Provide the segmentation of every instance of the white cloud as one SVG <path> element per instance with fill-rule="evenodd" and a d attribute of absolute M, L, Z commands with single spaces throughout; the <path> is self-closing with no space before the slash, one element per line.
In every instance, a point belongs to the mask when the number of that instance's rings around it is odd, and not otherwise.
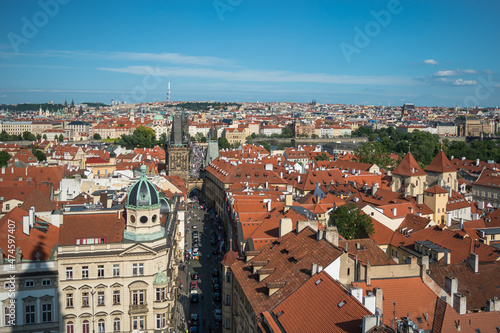
<path fill-rule="evenodd" d="M 1 98 L 5 98 L 9 96 L 5 94 L 4 94 L 0 96 Z"/>
<path fill-rule="evenodd" d="M 477 74 L 477 71 L 472 69 L 458 69 L 456 70 L 442 70 L 437 72 L 433 74 L 433 76 L 438 77 L 444 77 L 457 76 L 461 74 L 466 75 Z"/>
<path fill-rule="evenodd" d="M 458 75 L 457 71 L 451 70 L 442 70 L 433 74 L 433 76 L 441 77 L 445 76 L 446 77 L 450 76 L 454 76 Z"/>
<path fill-rule="evenodd" d="M 79 51 L 55 50 L 47 50 L 40 53 L 40 55 L 44 57 L 56 57 L 77 58 L 112 59 L 119 59 L 133 61 L 147 61 L 162 62 L 178 64 L 186 64 L 212 66 L 226 65 L 230 65 L 231 61 L 221 58 L 206 56 L 193 56 L 176 53 L 151 53 L 129 52 L 111 52 Z"/>
<path fill-rule="evenodd" d="M 454 80 L 452 84 L 457 86 L 470 85 L 477 85 L 477 81 L 475 80 L 470 80 L 456 79 L 458 80 Z"/>
<path fill-rule="evenodd" d="M 423 63 L 423 64 L 436 65 L 439 63 L 436 60 L 432 59 L 426 59 L 428 60 L 424 60 Z"/>
<path fill-rule="evenodd" d="M 456 71 L 462 74 L 477 74 L 477 71 L 472 69 L 468 69 L 462 70 L 459 69 Z"/>
<path fill-rule="evenodd" d="M 165 68 L 145 66 L 129 66 L 124 68 L 110 68 L 100 67 L 99 70 L 141 75 L 164 76 L 175 76 L 205 78 L 226 80 L 231 81 L 275 82 L 304 82 L 334 84 L 366 84 L 389 85 L 414 85 L 415 82 L 407 78 L 402 77 L 384 76 L 363 76 L 341 75 L 333 75 L 322 73 L 305 73 L 286 71 L 245 70 L 229 71 L 201 68 L 189 68 L 179 67 Z"/>

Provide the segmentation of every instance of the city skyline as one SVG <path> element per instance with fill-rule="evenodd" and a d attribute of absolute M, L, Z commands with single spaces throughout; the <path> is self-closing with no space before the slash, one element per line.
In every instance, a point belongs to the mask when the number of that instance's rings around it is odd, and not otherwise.
<path fill-rule="evenodd" d="M 314 99 L 321 103 L 400 105 L 408 101 L 420 106 L 470 106 L 493 107 L 500 104 L 497 52 L 500 47 L 495 42 L 500 26 L 495 17 L 500 5 L 492 1 L 483 2 L 481 7 L 465 1 L 453 2 L 453 8 L 446 4 L 427 1 L 379 1 L 354 5 L 346 1 L 305 3 L 294 1 L 287 4 L 225 0 L 182 2 L 113 2 L 47 0 L 18 3 L 11 1 L 1 3 L 0 76 L 0 104 L 52 101 L 59 103 L 73 99 L 78 103 L 89 101 L 109 103 L 112 99 L 135 103 L 167 99 L 167 84 L 170 76 L 172 100 L 212 100 L 234 102 L 265 101 L 309 102 Z"/>

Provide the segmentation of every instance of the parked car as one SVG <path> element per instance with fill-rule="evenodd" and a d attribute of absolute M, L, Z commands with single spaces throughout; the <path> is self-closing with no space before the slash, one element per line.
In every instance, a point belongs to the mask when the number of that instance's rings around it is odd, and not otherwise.
<path fill-rule="evenodd" d="M 197 293 L 195 293 L 191 295 L 191 302 L 194 303 L 198 303 L 199 301 L 199 294 Z"/>
<path fill-rule="evenodd" d="M 220 285 L 218 284 L 214 284 L 213 286 L 213 290 L 216 292 L 220 292 Z"/>
<path fill-rule="evenodd" d="M 191 314 L 190 318 L 191 326 L 197 326 L 199 323 L 199 318 L 197 313 L 193 313 L 195 314 Z"/>
<path fill-rule="evenodd" d="M 219 276 L 219 272 L 218 269 L 214 269 L 212 273 L 213 277 L 218 277 Z"/>
<path fill-rule="evenodd" d="M 220 309 L 215 309 L 214 316 L 215 321 L 217 322 L 222 321 L 222 310 Z"/>
<path fill-rule="evenodd" d="M 194 281 L 192 281 L 190 287 L 191 294 L 198 293 L 198 286 L 199 288 L 198 281 L 196 280 Z"/>
<path fill-rule="evenodd" d="M 217 292 L 215 292 L 214 295 L 214 301 L 217 302 L 221 302 L 222 298 L 221 300 L 221 293 Z"/>
<path fill-rule="evenodd" d="M 218 277 L 214 277 L 216 278 L 213 278 L 213 282 L 214 286 L 215 284 L 219 284 L 220 286 L 220 282 Z"/>
<path fill-rule="evenodd" d="M 194 280 L 198 280 L 199 278 L 199 273 L 197 272 L 193 272 L 191 277 L 193 281 Z"/>

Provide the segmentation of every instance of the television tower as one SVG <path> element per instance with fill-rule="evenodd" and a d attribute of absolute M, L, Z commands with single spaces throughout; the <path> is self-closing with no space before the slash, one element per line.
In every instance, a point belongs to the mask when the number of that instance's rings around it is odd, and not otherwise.
<path fill-rule="evenodd" d="M 171 95 L 170 97 L 171 92 L 170 87 L 170 79 L 169 77 L 167 92 L 167 103 L 170 103 L 170 99 Z"/>

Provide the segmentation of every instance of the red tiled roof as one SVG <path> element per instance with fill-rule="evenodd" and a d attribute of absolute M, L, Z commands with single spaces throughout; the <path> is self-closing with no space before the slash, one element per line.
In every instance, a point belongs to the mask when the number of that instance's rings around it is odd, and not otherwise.
<path fill-rule="evenodd" d="M 407 153 L 396 169 L 394 169 L 392 173 L 395 174 L 405 176 L 415 176 L 426 175 L 426 174 L 421 168 L 411 153 Z"/>
<path fill-rule="evenodd" d="M 314 275 L 281 303 L 272 310 L 274 317 L 284 330 L 289 333 L 316 332 L 349 333 L 359 331 L 362 323 L 363 316 L 372 315 L 358 300 L 350 295 L 341 284 L 340 284 L 323 271 L 318 274 Z"/>
<path fill-rule="evenodd" d="M 312 263 L 316 263 L 322 267 L 326 267 L 340 256 L 343 252 L 325 240 L 317 241 L 314 229 L 307 227 L 299 233 L 291 232 L 282 237 L 277 241 L 262 247 L 260 253 L 248 262 L 237 260 L 231 265 L 231 269 L 237 282 L 238 282 L 247 298 L 256 316 L 260 316 L 262 312 L 267 311 L 281 302 L 299 287 L 310 279 L 310 271 Z M 256 261 L 267 261 L 266 267 L 275 271 L 262 281 L 258 281 L 252 271 L 252 264 Z M 270 296 L 268 296 L 266 284 L 273 282 L 284 282 L 284 286 Z"/>
<path fill-rule="evenodd" d="M 424 192 L 436 194 L 444 193 L 448 193 L 448 191 L 437 185 L 435 185 L 425 190 Z"/>
<path fill-rule="evenodd" d="M 4 253 L 4 257 L 9 254 L 8 237 L 12 230 L 16 241 L 14 246 L 22 248 L 22 260 L 36 260 L 37 254 L 35 253 L 40 252 L 40 260 L 49 260 L 51 257 L 51 253 L 54 247 L 58 243 L 59 235 L 59 228 L 50 224 L 47 225 L 46 232 L 36 227 L 41 225 L 35 221 L 34 228 L 30 228 L 29 236 L 23 233 L 23 216 L 28 216 L 28 212 L 20 208 L 16 207 L 12 211 L 8 212 L 0 221 L 0 246 Z M 15 225 L 13 230 L 9 225 L 10 221 L 14 221 Z"/>
<path fill-rule="evenodd" d="M 491 311 L 468 313 L 461 315 L 448 304 L 444 300 L 438 299 L 436 308 L 435 319 L 433 330 L 436 333 L 458 332 L 458 324 L 462 332 L 469 332 L 496 333 L 498 332 L 497 328 L 500 322 L 500 311 Z"/>
<path fill-rule="evenodd" d="M 425 171 L 442 173 L 451 172 L 457 172 L 457 170 L 454 166 L 449 160 L 446 156 L 444 152 L 441 150 L 435 157 L 431 163 L 426 167 L 424 169 Z"/>
<path fill-rule="evenodd" d="M 445 276 L 451 276 L 458 279 L 458 291 L 467 297 L 467 311 L 484 311 L 488 300 L 495 298 L 500 298 L 500 289 L 497 287 L 498 283 L 492 283 L 492 278 L 500 276 L 500 262 L 485 262 L 479 263 L 478 273 L 473 272 L 467 263 L 459 263 L 447 265 L 442 263 L 438 263 L 432 262 L 429 268 L 429 275 L 445 290 Z"/>
<path fill-rule="evenodd" d="M 92 238 L 105 237 L 105 243 L 112 243 L 121 242 L 123 235 L 123 231 L 125 227 L 125 222 L 122 216 L 118 219 L 117 216 L 117 212 L 107 212 L 109 213 L 88 214 L 66 215 L 63 216 L 63 223 L 61 226 L 59 244 L 62 245 L 76 245 L 76 240 L 80 238 Z"/>
<path fill-rule="evenodd" d="M 437 297 L 432 290 L 423 283 L 420 277 L 412 277 L 408 278 L 372 279 L 369 287 L 365 282 L 361 283 L 353 283 L 354 286 L 362 288 L 366 293 L 377 287 L 381 288 L 383 293 L 383 301 L 384 323 L 389 326 L 402 317 L 408 317 L 421 328 L 429 331 L 432 327 L 434 316 L 434 311 Z M 423 323 L 418 325 L 418 317 Z M 426 313 L 428 313 L 428 318 L 426 319 Z"/>

